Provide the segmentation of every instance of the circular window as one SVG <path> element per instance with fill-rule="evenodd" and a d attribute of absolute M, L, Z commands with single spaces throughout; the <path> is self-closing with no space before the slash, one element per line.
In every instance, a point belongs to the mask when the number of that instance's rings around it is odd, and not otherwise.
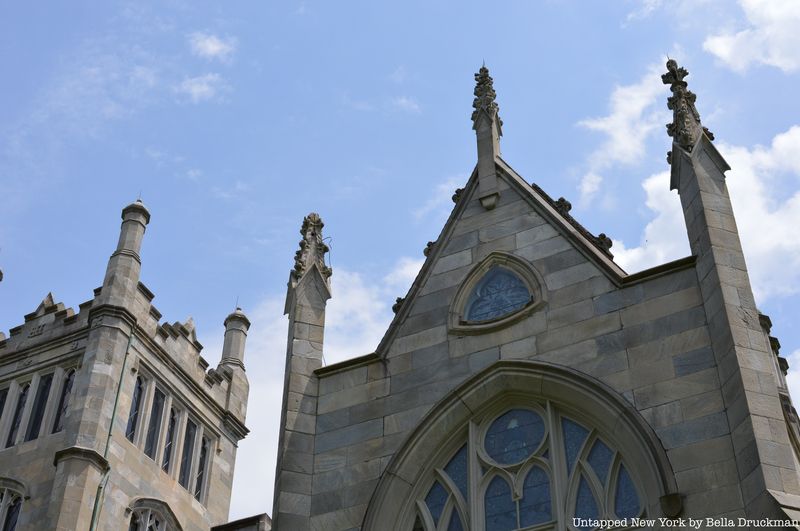
<path fill-rule="evenodd" d="M 534 453 L 541 443 L 544 437 L 545 429 L 544 421 L 540 415 L 533 411 L 526 409 L 514 409 L 505 413 L 492 422 L 485 435 L 484 446 L 487 453 L 493 460 L 502 465 L 507 465 L 520 462 Z"/>

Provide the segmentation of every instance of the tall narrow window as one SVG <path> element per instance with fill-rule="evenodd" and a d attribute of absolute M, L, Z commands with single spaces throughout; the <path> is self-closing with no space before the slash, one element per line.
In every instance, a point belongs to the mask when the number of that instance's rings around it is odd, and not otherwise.
<path fill-rule="evenodd" d="M 8 388 L 4 388 L 6 389 L 0 389 L 0 419 L 2 419 L 3 414 L 6 401 L 8 393 Z"/>
<path fill-rule="evenodd" d="M 75 373 L 74 369 L 68 372 L 65 377 L 53 425 L 52 433 L 56 433 L 62 431 L 64 426 L 64 422 L 66 415 L 74 379 Z"/>
<path fill-rule="evenodd" d="M 187 423 L 184 437 L 179 476 L 179 482 L 183 487 L 188 489 L 195 441 L 197 429 L 196 425 L 190 420 L 187 419 Z"/>
<path fill-rule="evenodd" d="M 206 437 L 202 437 L 201 442 L 198 466 L 196 477 L 194 495 L 196 499 L 201 500 L 206 469 L 208 457 L 209 441 Z"/>
<path fill-rule="evenodd" d="M 12 496 L 6 510 L 5 518 L 3 520 L 3 524 L 2 531 L 15 531 L 17 526 L 17 522 L 21 507 L 22 501 L 20 496 Z"/>
<path fill-rule="evenodd" d="M 165 400 L 165 395 L 156 387 L 152 404 L 147 434 L 144 451 L 146 455 L 152 459 L 155 459 L 157 445 L 160 433 L 162 417 Z"/>
<path fill-rule="evenodd" d="M 177 413 L 174 408 L 170 408 L 167 430 L 162 461 L 162 468 L 165 472 L 170 473 L 172 460 L 172 454 L 174 449 L 175 433 L 177 425 Z"/>
<path fill-rule="evenodd" d="M 37 438 L 40 430 L 50 392 L 53 377 L 52 373 L 43 376 L 40 378 L 35 397 L 32 410 L 25 437 L 25 441 L 29 441 Z"/>
<path fill-rule="evenodd" d="M 11 426 L 6 443 L 6 448 L 14 445 L 15 443 L 21 422 L 30 385 L 29 383 L 22 386 L 19 391 L 17 402 Z"/>
<path fill-rule="evenodd" d="M 126 438 L 133 443 L 135 437 L 137 424 L 141 403 L 144 385 L 143 379 L 141 377 L 137 376 L 133 392 L 130 412 L 126 430 Z"/>

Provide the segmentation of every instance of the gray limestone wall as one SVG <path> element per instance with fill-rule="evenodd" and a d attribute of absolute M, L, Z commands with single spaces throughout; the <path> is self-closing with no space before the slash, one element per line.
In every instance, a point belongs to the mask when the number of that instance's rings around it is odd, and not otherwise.
<path fill-rule="evenodd" d="M 555 227 L 504 179 L 499 179 L 500 196 L 495 209 L 486 211 L 474 197 L 468 200 L 449 235 L 443 234 L 444 247 L 431 266 L 431 273 L 414 297 L 385 355 L 320 373 L 310 514 L 312 530 L 358 530 L 376 484 L 390 459 L 433 405 L 468 377 L 502 358 L 538 360 L 570 366 L 610 386 L 628 400 L 653 427 L 669 457 L 680 492 L 684 497 L 684 513 L 696 516 L 744 516 L 744 508 L 724 402 L 696 271 L 692 260 L 619 285 L 569 237 Z M 448 331 L 448 317 L 453 297 L 470 270 L 492 251 L 502 251 L 528 260 L 543 278 L 546 306 L 522 320 L 503 329 L 478 335 L 456 335 Z"/>

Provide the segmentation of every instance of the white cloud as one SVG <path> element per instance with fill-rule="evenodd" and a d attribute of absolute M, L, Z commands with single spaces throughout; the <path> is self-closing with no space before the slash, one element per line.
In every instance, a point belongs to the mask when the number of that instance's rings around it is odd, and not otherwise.
<path fill-rule="evenodd" d="M 791 72 L 800 68 L 800 8 L 800 2 L 790 0 L 786 1 L 766 0 L 739 0 L 748 22 L 749 26 L 738 31 L 725 32 L 707 37 L 703 44 L 704 49 L 714 55 L 734 71 L 743 72 L 753 63 L 760 63 L 776 67 L 786 72 Z"/>
<path fill-rule="evenodd" d="M 401 96 L 399 97 L 395 97 L 392 101 L 393 107 L 399 110 L 410 113 L 417 114 L 421 113 L 421 109 L 419 105 L 413 98 L 405 96 Z"/>
<path fill-rule="evenodd" d="M 786 377 L 787 385 L 794 402 L 796 408 L 798 404 L 797 400 L 800 399 L 800 349 L 798 349 L 786 356 L 789 366 L 789 370 Z"/>
<path fill-rule="evenodd" d="M 391 73 L 389 77 L 392 82 L 399 84 L 404 82 L 407 77 L 407 72 L 404 66 L 400 65 Z"/>
<path fill-rule="evenodd" d="M 238 448 L 237 463 L 247 463 L 247 467 L 237 466 L 235 475 L 230 516 L 231 520 L 271 510 L 283 387 L 283 369 L 286 351 L 287 320 L 283 313 L 284 295 L 266 297 L 254 310 L 247 312 L 252 324 L 248 337 L 245 358 L 248 377 L 251 384 L 247 422 L 251 432 Z M 422 261 L 404 257 L 383 277 L 373 282 L 360 273 L 337 268 L 331 278 L 333 295 L 327 306 L 324 354 L 326 363 L 330 364 L 369 353 L 374 351 L 392 319 L 391 307 L 397 295 L 403 295 L 421 266 Z M 206 341 L 208 352 L 216 353 L 221 350 L 221 339 L 215 335 Z"/>
<path fill-rule="evenodd" d="M 203 75 L 189 78 L 185 78 L 182 82 L 175 87 L 175 92 L 184 96 L 190 101 L 195 104 L 204 101 L 212 100 L 230 88 L 226 82 L 219 74 L 213 73 Z"/>
<path fill-rule="evenodd" d="M 189 35 L 189 43 L 192 54 L 205 59 L 227 62 L 231 59 L 237 48 L 237 41 L 234 37 L 221 38 L 212 34 L 200 32 L 196 32 Z"/>
<path fill-rule="evenodd" d="M 669 170 L 650 176 L 641 184 L 646 193 L 646 206 L 657 215 L 646 226 L 639 246 L 628 248 L 623 241 L 615 239 L 613 252 L 617 263 L 630 273 L 638 271 L 686 256 L 690 253 L 680 201 L 676 193 L 669 190 Z"/>
<path fill-rule="evenodd" d="M 450 177 L 436 186 L 431 197 L 420 207 L 411 212 L 415 220 L 419 221 L 433 212 L 437 212 L 444 222 L 451 209 L 446 207 L 452 206 L 452 197 L 457 187 L 462 186 L 467 179 L 461 175 L 458 177 Z"/>
<path fill-rule="evenodd" d="M 664 120 L 665 111 L 655 105 L 663 95 L 663 87 L 659 79 L 662 68 L 654 65 L 650 67 L 645 75 L 637 83 L 615 87 L 610 97 L 610 113 L 604 117 L 584 119 L 577 124 L 582 127 L 605 134 L 605 140 L 589 157 L 588 163 L 589 169 L 584 176 L 580 184 L 581 202 L 585 204 L 596 194 L 602 181 L 602 173 L 615 164 L 631 165 L 640 161 L 645 156 L 645 143 L 647 138 Z"/>
<path fill-rule="evenodd" d="M 770 146 L 757 146 L 750 148 L 718 144 L 718 148 L 732 168 L 727 174 L 726 182 L 730 193 L 752 285 L 758 302 L 763 303 L 769 298 L 786 296 L 800 292 L 800 240 L 796 236 L 796 227 L 800 226 L 800 126 L 795 126 L 775 136 Z M 627 249 L 621 241 L 615 248 L 617 261 L 631 272 L 688 254 L 688 246 L 683 218 L 678 197 L 669 191 L 669 173 L 663 172 L 648 178 L 643 184 L 647 194 L 647 205 L 657 216 L 646 226 L 641 245 Z"/>

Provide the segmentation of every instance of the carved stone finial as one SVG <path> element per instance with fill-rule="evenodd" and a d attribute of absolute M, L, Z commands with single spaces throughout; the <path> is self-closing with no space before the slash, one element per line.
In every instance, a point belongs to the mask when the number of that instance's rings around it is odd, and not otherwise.
<path fill-rule="evenodd" d="M 392 311 L 396 314 L 398 312 L 405 300 L 405 298 L 403 297 L 397 297 L 395 303 L 392 307 Z"/>
<path fill-rule="evenodd" d="M 684 68 L 679 66 L 675 60 L 669 59 L 666 64 L 668 72 L 662 75 L 662 82 L 669 85 L 672 95 L 668 99 L 668 108 L 673 111 L 673 122 L 666 125 L 669 136 L 673 137 L 675 142 L 686 150 L 691 151 L 701 132 L 705 133 L 709 140 L 714 140 L 714 135 L 708 129 L 702 126 L 699 114 L 695 105 L 696 95 L 688 89 L 688 84 L 683 80 L 690 73 Z M 672 156 L 668 155 L 668 161 Z"/>
<path fill-rule="evenodd" d="M 602 248 L 608 253 L 613 245 L 612 239 L 608 237 L 605 233 L 600 233 L 597 238 L 598 245 Z"/>
<path fill-rule="evenodd" d="M 424 256 L 428 257 L 435 244 L 435 242 L 433 241 L 429 241 L 426 246 L 426 247 L 423 252 Z"/>
<path fill-rule="evenodd" d="M 555 201 L 555 207 L 557 211 L 563 215 L 569 213 L 572 207 L 571 203 L 563 197 L 561 197 Z"/>
<path fill-rule="evenodd" d="M 311 213 L 304 218 L 300 232 L 303 238 L 299 243 L 300 249 L 296 252 L 294 268 L 291 273 L 291 277 L 295 282 L 300 280 L 305 273 L 315 262 L 326 281 L 332 274 L 332 270 L 325 265 L 324 256 L 329 250 L 329 247 L 324 243 L 322 235 L 322 228 L 325 226 L 320 217 L 317 213 Z"/>
<path fill-rule="evenodd" d="M 499 107 L 495 100 L 496 93 L 493 87 L 493 80 L 489 73 L 488 69 L 483 65 L 475 76 L 476 86 L 474 90 L 475 98 L 473 102 L 473 106 L 472 121 L 475 123 L 482 110 L 487 112 L 490 117 L 497 119 L 498 125 L 502 126 L 502 121 L 498 115 Z"/>
<path fill-rule="evenodd" d="M 457 204 L 459 200 L 463 191 L 463 188 L 457 188 L 454 193 L 452 197 L 452 201 Z"/>

